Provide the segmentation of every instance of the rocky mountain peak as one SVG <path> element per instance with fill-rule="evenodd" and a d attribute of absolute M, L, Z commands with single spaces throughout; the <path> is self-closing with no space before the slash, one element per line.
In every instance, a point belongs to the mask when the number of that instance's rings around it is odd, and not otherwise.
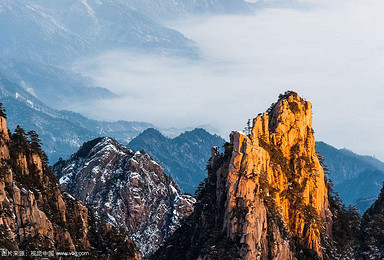
<path fill-rule="evenodd" d="M 202 128 L 196 128 L 190 131 L 187 131 L 179 135 L 178 138 L 179 138 L 188 137 L 186 138 L 197 137 L 207 136 L 212 135 L 209 132 Z"/>
<path fill-rule="evenodd" d="M 231 141 L 233 152 L 227 179 L 227 211 L 225 223 L 229 237 L 233 238 L 240 229 L 248 235 L 242 239 L 249 249 L 245 257 L 251 259 L 260 254 L 257 249 L 257 244 L 262 247 L 262 238 L 258 229 L 254 222 L 262 212 L 254 208 L 262 197 L 267 211 L 281 216 L 285 229 L 292 238 L 300 238 L 299 245 L 313 250 L 320 256 L 322 255 L 320 234 L 324 226 L 326 230 L 329 230 L 330 213 L 328 209 L 327 189 L 325 184 L 324 173 L 315 151 L 315 141 L 312 128 L 312 115 L 311 104 L 293 92 L 287 92 L 279 97 L 279 101 L 271 107 L 270 111 L 255 118 L 249 136 L 239 132 L 232 133 Z M 233 219 L 233 212 L 239 207 L 245 207 L 248 213 L 246 219 Z M 284 238 L 282 239 L 277 236 L 277 249 L 275 253 L 279 254 L 287 250 Z"/>
<path fill-rule="evenodd" d="M 83 158 L 88 160 L 92 160 L 92 158 L 99 157 L 101 153 L 102 154 L 109 153 L 124 153 L 133 154 L 133 151 L 124 146 L 119 143 L 114 139 L 109 137 L 101 137 L 90 141 L 83 144 L 80 148 L 74 155 L 76 157 Z"/>
<path fill-rule="evenodd" d="M 305 100 L 300 97 L 297 93 L 288 91 L 284 95 L 280 95 L 278 103 L 274 107 L 270 113 L 270 125 L 271 131 L 277 134 L 282 134 L 288 130 L 287 127 L 297 130 L 290 134 L 293 136 L 304 139 L 307 133 L 306 128 L 312 128 L 312 107 L 310 102 Z"/>
<path fill-rule="evenodd" d="M 139 134 L 138 138 L 142 138 L 140 139 L 145 140 L 148 142 L 152 142 L 157 141 L 155 142 L 163 141 L 167 140 L 167 136 L 166 138 L 159 130 L 153 128 L 149 128 L 145 130 L 140 134 Z"/>
<path fill-rule="evenodd" d="M 312 114 L 310 102 L 304 100 L 295 92 L 285 92 L 268 111 L 256 117 L 245 133 L 237 131 L 231 134 L 231 141 L 226 145 L 224 154 L 213 151 L 207 179 L 199 189 L 195 211 L 190 218 L 189 227 L 181 227 L 180 232 L 203 232 L 206 236 L 193 236 L 189 243 L 193 246 L 181 249 L 190 260 L 195 258 L 208 259 L 230 255 L 235 258 L 248 259 L 294 259 L 303 254 L 314 259 L 323 257 L 322 244 L 322 235 L 331 236 L 332 214 L 329 209 L 328 192 L 325 182 L 324 172 L 315 151 L 315 141 L 312 128 Z M 176 231 L 174 240 L 171 238 L 155 257 L 163 258 L 179 256 L 178 232 Z"/>
<path fill-rule="evenodd" d="M 106 137 L 93 140 L 84 144 L 77 153 L 71 156 L 68 160 L 60 161 L 52 167 L 59 178 L 62 189 L 87 204 L 91 204 L 106 221 L 114 226 L 122 226 L 136 243 L 145 256 L 153 252 L 179 225 L 182 218 L 191 214 L 195 200 L 191 195 L 182 195 L 179 187 L 173 179 L 164 173 L 163 168 L 144 151 L 134 152 L 111 138 Z"/>

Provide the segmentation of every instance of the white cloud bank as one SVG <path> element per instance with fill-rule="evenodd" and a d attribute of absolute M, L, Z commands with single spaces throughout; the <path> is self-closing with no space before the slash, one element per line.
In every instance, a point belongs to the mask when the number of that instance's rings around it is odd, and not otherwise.
<path fill-rule="evenodd" d="M 75 108 L 92 117 L 111 120 L 122 119 L 152 122 L 161 127 L 186 127 L 209 124 L 219 130 L 219 134 L 227 137 L 231 130 L 243 129 L 247 120 L 266 110 L 272 102 L 276 101 L 278 94 L 293 89 L 313 103 L 314 125 L 317 140 L 323 140 L 337 147 L 346 147 L 359 153 L 373 155 L 384 160 L 384 15 L 384 0 L 365 0 L 337 1 L 323 1 L 312 8 L 303 10 L 285 9 L 263 9 L 250 16 L 221 16 L 191 19 L 172 26 L 197 42 L 201 51 L 202 61 L 191 61 L 117 51 L 108 53 L 94 59 L 77 63 L 75 69 L 92 78 L 99 85 L 108 88 L 121 96 L 117 99 L 94 104 L 95 110 L 87 106 Z"/>

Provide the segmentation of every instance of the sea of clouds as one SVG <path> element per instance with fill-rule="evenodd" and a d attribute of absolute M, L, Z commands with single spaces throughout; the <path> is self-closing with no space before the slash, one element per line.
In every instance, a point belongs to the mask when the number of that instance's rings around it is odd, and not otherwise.
<path fill-rule="evenodd" d="M 337 147 L 346 147 L 358 153 L 373 155 L 384 160 L 384 103 L 384 15 L 384 0 L 324 1 L 305 1 L 311 3 L 303 8 L 266 8 L 256 10 L 253 14 L 191 17 L 178 21 L 168 21 L 168 25 L 195 41 L 200 51 L 200 59 L 191 59 L 155 54 L 146 54 L 130 50 L 112 50 L 90 59 L 77 61 L 72 69 L 92 79 L 97 85 L 105 87 L 118 94 L 119 98 L 100 101 L 91 104 L 77 104 L 73 109 L 97 119 L 117 120 L 121 119 L 150 122 L 160 127 L 173 127 L 184 128 L 208 124 L 226 139 L 231 130 L 242 130 L 247 120 L 266 110 L 279 94 L 292 89 L 313 103 L 314 125 L 317 140 L 323 140 Z"/>

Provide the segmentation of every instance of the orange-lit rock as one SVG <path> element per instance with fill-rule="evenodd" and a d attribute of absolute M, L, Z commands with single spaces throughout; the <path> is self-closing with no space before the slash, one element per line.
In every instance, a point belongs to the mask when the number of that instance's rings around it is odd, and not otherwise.
<path fill-rule="evenodd" d="M 296 259 L 322 259 L 327 252 L 323 252 L 322 237 L 331 237 L 332 215 L 329 209 L 328 194 L 324 173 L 315 150 L 315 142 L 313 134 L 311 103 L 300 98 L 295 92 L 287 92 L 266 112 L 254 118 L 252 126 L 246 128 L 246 133 L 232 132 L 230 142 L 224 145 L 224 154 L 219 153 L 217 149 L 212 149 L 212 157 L 208 166 L 208 177 L 197 194 L 197 200 L 194 213 L 190 216 L 188 223 L 180 228 L 152 258 L 157 260 L 183 257 L 187 259 L 244 259 L 248 260 L 263 259 L 285 260 Z"/>
<path fill-rule="evenodd" d="M 322 228 L 329 230 L 331 215 L 329 208 L 323 170 L 320 164 L 315 151 L 315 141 L 312 128 L 312 112 L 310 102 L 304 100 L 295 93 L 291 93 L 281 99 L 272 108 L 270 112 L 260 115 L 253 120 L 253 125 L 249 135 L 239 132 L 232 133 L 231 140 L 233 147 L 233 153 L 226 182 L 227 194 L 224 228 L 230 238 L 235 239 L 239 233 L 243 234 L 241 241 L 243 246 L 249 248 L 243 252 L 244 259 L 252 259 L 265 258 L 268 254 L 265 243 L 265 234 L 268 227 L 267 220 L 269 214 L 279 214 L 290 236 L 284 238 L 279 234 L 275 234 L 275 250 L 271 251 L 273 259 L 290 259 L 294 257 L 290 252 L 288 243 L 290 239 L 296 239 L 301 246 L 314 250 L 322 257 L 320 232 Z M 247 212 L 245 218 L 238 218 L 234 212 L 240 208 Z M 268 214 L 268 211 L 277 211 Z"/>

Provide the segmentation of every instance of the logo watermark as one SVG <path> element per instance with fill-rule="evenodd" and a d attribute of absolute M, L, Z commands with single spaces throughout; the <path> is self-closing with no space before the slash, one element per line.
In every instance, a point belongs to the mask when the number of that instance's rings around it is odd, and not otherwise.
<path fill-rule="evenodd" d="M 84 252 L 64 251 L 46 251 L 34 250 L 30 251 L 20 250 L 9 250 L 1 248 L 0 249 L 0 256 L 1 258 L 6 257 L 8 258 L 13 257 L 28 257 L 26 256 L 33 257 L 48 257 L 46 258 L 53 257 L 81 257 L 88 256 L 91 254 L 88 252 Z"/>

